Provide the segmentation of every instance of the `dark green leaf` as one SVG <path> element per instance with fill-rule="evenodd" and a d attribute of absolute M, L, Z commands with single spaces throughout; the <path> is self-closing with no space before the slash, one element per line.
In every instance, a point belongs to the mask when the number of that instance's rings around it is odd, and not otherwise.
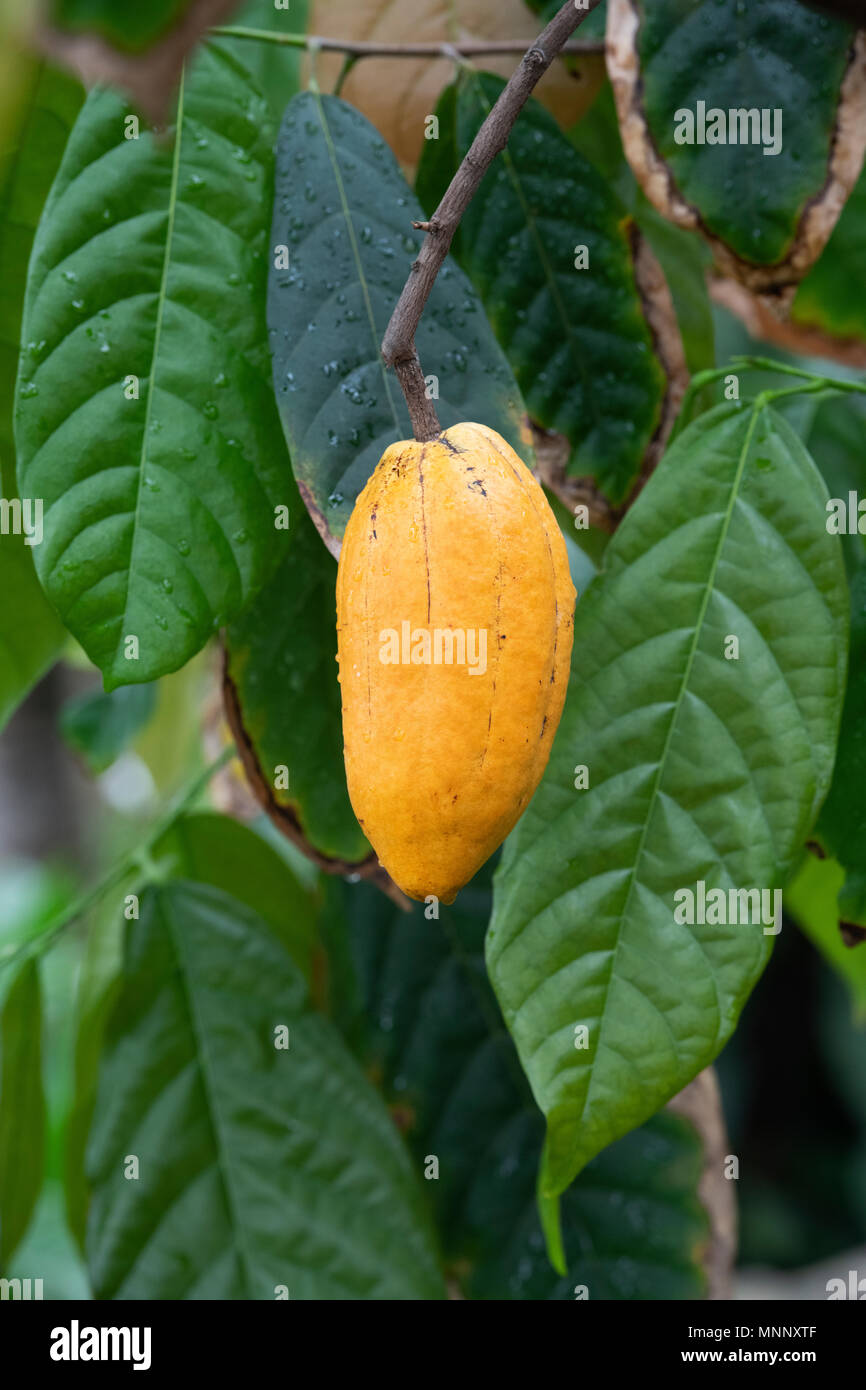
<path fill-rule="evenodd" d="M 38 231 L 28 281 L 16 421 L 21 491 L 45 500 L 45 538 L 35 558 L 41 581 L 60 614 L 105 676 L 107 688 L 146 681 L 182 665 L 219 625 L 236 614 L 270 576 L 279 557 L 281 534 L 274 529 L 274 507 L 283 503 L 289 472 L 269 377 L 263 302 L 272 165 L 267 111 L 244 69 L 225 54 L 205 50 L 180 96 L 179 138 L 125 138 L 127 110 L 117 95 L 101 89 L 91 94 L 76 125 Z M 139 639 L 139 658 L 127 657 L 129 636 Z M 139 399 L 127 399 L 131 377 L 138 380 Z"/>
<path fill-rule="evenodd" d="M 212 886 L 241 902 L 267 922 L 309 982 L 315 941 L 315 915 L 312 898 L 298 882 L 285 860 L 256 832 L 226 816 L 208 813 L 182 817 L 153 848 L 153 856 L 172 876 Z"/>
<path fill-rule="evenodd" d="M 830 783 L 843 690 L 847 639 L 847 596 L 839 542 L 825 530 L 824 484 L 801 443 L 778 413 L 759 403 L 749 409 L 722 406 L 703 416 L 676 440 L 606 550 L 604 570 L 577 605 L 572 685 L 547 772 L 525 816 L 506 844 L 488 939 L 488 966 L 508 1025 L 549 1126 L 542 1190 L 560 1192 L 595 1153 L 654 1112 L 718 1055 L 769 955 L 772 939 L 760 922 L 681 925 L 674 918 L 678 890 L 777 889 L 791 869 Z M 589 767 L 589 787 L 575 790 L 575 766 Z M 576 1026 L 588 1027 L 588 1048 L 575 1047 Z M 731 634 L 739 639 L 739 658 L 725 656 Z"/>
<path fill-rule="evenodd" d="M 490 910 L 489 867 L 434 921 L 417 905 L 409 917 L 365 884 L 346 890 L 350 917 L 346 936 L 356 962 L 360 1005 L 367 1022 L 362 1047 L 366 1062 L 382 1075 L 385 1093 L 420 1164 L 429 1154 L 439 1157 L 439 1180 L 428 1182 L 447 1254 L 463 1274 L 467 1295 L 479 1299 L 572 1299 L 576 1283 L 587 1284 L 591 1299 L 681 1298 L 702 1296 L 705 1282 L 699 1261 L 708 1223 L 695 1195 L 702 1161 L 700 1142 L 688 1122 L 664 1113 L 598 1156 L 576 1180 L 563 1200 L 563 1228 L 569 1275 L 560 1279 L 546 1258 L 535 1200 L 536 1177 L 543 1136 L 543 1120 L 533 1102 L 486 977 L 482 945 Z M 349 1016 L 350 1033 L 359 1035 Z"/>
<path fill-rule="evenodd" d="M 532 418 L 566 436 L 572 445 L 569 475 L 595 474 L 604 492 L 618 502 L 628 492 L 658 422 L 666 382 L 655 354 L 636 285 L 626 210 L 592 166 L 580 155 L 539 102 L 530 101 L 518 119 L 505 151 L 494 163 L 463 218 L 458 254 L 482 299 L 496 333 L 514 369 Z M 455 112 L 457 158 L 462 158 L 505 83 L 490 74 L 465 74 L 459 86 Z M 577 269 L 579 248 L 586 248 L 589 264 Z M 448 104 L 440 106 L 440 131 L 445 127 Z"/>
<path fill-rule="evenodd" d="M 135 5 L 118 6 L 114 0 L 52 0 L 51 17 L 59 27 L 77 33 L 94 33 L 109 40 L 120 49 L 140 50 L 151 45 L 178 22 L 183 14 L 193 6 L 193 0 L 138 0 Z"/>
<path fill-rule="evenodd" d="M 673 299 L 688 366 L 692 373 L 715 366 L 714 325 L 706 278 L 706 269 L 712 257 L 703 242 L 665 219 L 648 200 L 638 186 L 623 153 L 618 120 L 611 87 L 607 85 L 580 121 L 569 133 L 569 139 L 605 179 L 608 185 L 627 208 L 646 237 L 661 265 Z"/>
<path fill-rule="evenodd" d="M 150 856 L 165 878 L 181 878 L 221 889 L 264 919 L 307 979 L 311 978 L 315 928 L 312 899 L 301 887 L 283 859 L 254 832 L 226 816 L 202 813 L 184 816 L 154 845 Z M 121 981 L 123 916 L 121 909 L 130 893 L 140 891 L 140 884 L 133 875 L 96 912 L 90 922 L 85 956 L 78 982 L 74 1101 L 68 1124 L 65 1173 L 68 1223 L 80 1245 L 84 1245 L 89 1189 L 85 1174 L 85 1148 L 96 1096 L 97 1078 L 104 1030 Z"/>
<path fill-rule="evenodd" d="M 371 850 L 352 812 L 345 781 L 340 693 L 336 665 L 335 566 L 300 503 L 293 510 L 293 534 L 288 556 L 270 585 L 227 633 L 227 671 L 250 756 L 254 758 L 270 800 L 288 813 L 304 838 L 321 854 L 355 864 L 366 858 Z M 289 788 L 276 787 L 275 771 L 282 766 L 288 769 Z"/>
<path fill-rule="evenodd" d="M 42 1080 L 42 1020 L 40 982 L 37 963 L 31 959 L 23 965 L 10 983 L 3 979 L 4 995 L 0 1020 L 0 1272 L 4 1269 L 27 1228 L 42 1185 L 45 1135 L 45 1108 Z"/>
<path fill-rule="evenodd" d="M 251 911 L 214 888 L 176 883 L 147 893 L 129 937 L 123 988 L 109 1027 L 89 1153 L 93 1197 L 88 1224 L 89 1262 L 95 1293 L 102 1298 L 274 1299 L 284 1287 L 294 1299 L 427 1299 L 443 1295 L 416 1178 L 388 1114 L 327 1020 L 309 1010 L 304 979 L 269 927 Z M 140 1161 L 137 1181 L 123 1176 L 129 1154 Z M 289 1028 L 289 1049 L 275 1048 L 275 1028 Z"/>
<path fill-rule="evenodd" d="M 119 687 L 108 695 L 101 691 L 89 692 L 69 700 L 62 708 L 59 719 L 60 729 L 67 744 L 84 759 L 89 769 L 95 773 L 102 772 L 116 760 L 150 719 L 156 705 L 156 689 L 154 685 Z"/>
<path fill-rule="evenodd" d="M 839 894 L 838 909 L 840 921 L 866 924 L 866 804 L 863 797 L 866 784 L 866 747 L 863 742 L 866 729 L 866 564 L 851 579 L 851 659 L 839 739 L 839 751 L 829 792 L 817 825 L 818 834 L 845 871 L 847 879 Z"/>
<path fill-rule="evenodd" d="M 744 262 L 770 266 L 783 260 L 794 244 L 806 207 L 824 191 L 834 139 L 841 84 L 850 56 L 853 27 L 793 0 L 762 0 L 761 5 L 728 0 L 632 0 L 640 21 L 637 44 L 640 67 L 631 93 L 647 119 L 649 139 L 669 168 L 674 187 L 697 214 L 700 224 Z M 767 156 L 772 128 L 756 142 L 701 143 L 697 123 L 698 101 L 727 115 L 730 110 L 781 112 L 781 149 Z M 684 110 L 696 117 L 693 143 L 677 143 L 676 134 L 685 130 Z"/>
<path fill-rule="evenodd" d="M 866 716 L 866 547 L 858 526 L 862 520 L 856 509 L 856 502 L 864 493 L 864 450 L 866 446 L 866 408 L 858 397 L 825 400 L 817 409 L 808 430 L 808 444 L 833 499 L 843 504 L 847 530 L 841 538 L 849 574 L 851 623 L 850 632 L 851 651 L 836 763 L 831 786 L 817 825 L 817 835 L 845 871 L 844 884 L 840 885 L 836 915 L 836 936 L 839 941 L 839 921 L 866 926 L 866 818 L 863 799 L 866 758 L 862 735 Z M 850 493 L 855 493 L 855 527 L 850 531 Z"/>
<path fill-rule="evenodd" d="M 305 93 L 295 98 L 286 110 L 277 145 L 277 190 L 271 243 L 289 248 L 289 269 L 271 269 L 268 302 L 277 398 L 294 470 L 307 504 L 324 534 L 341 537 L 356 497 L 389 443 L 412 436 L 408 415 L 395 375 L 386 371 L 380 355 L 381 339 L 421 241 L 411 224 L 424 215 L 385 142 L 357 110 L 334 97 Z M 463 420 L 482 421 L 498 431 L 526 458 L 527 446 L 521 442 L 522 405 L 515 382 L 468 280 L 450 260 L 439 274 L 416 337 L 424 372 L 438 379 L 437 411 L 444 428 Z"/>

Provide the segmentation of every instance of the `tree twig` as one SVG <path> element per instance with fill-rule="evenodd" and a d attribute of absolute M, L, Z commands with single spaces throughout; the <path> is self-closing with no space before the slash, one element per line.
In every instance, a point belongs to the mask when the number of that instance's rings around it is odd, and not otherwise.
<path fill-rule="evenodd" d="M 415 344 L 417 328 L 438 273 L 446 258 L 457 227 L 495 157 L 505 148 L 513 126 L 537 83 L 563 49 L 571 35 L 600 0 L 589 0 L 586 9 L 576 7 L 573 0 L 567 1 L 528 51 L 486 118 L 430 222 L 428 232 L 388 326 L 382 344 L 383 361 L 395 370 L 408 407 L 415 437 L 421 442 L 434 438 L 442 431 L 431 400 L 427 398 L 425 381 Z"/>
<path fill-rule="evenodd" d="M 441 42 L 383 43 L 274 32 L 242 26 L 215 26 L 210 31 L 211 36 L 244 39 L 303 49 L 316 45 L 321 51 L 339 52 L 355 58 L 452 58 L 456 55 L 468 58 L 487 56 L 524 54 L 531 45 L 525 40 L 475 40 L 452 43 Z M 558 51 L 567 55 L 590 55 L 604 53 L 604 43 L 599 41 L 564 43 Z"/>

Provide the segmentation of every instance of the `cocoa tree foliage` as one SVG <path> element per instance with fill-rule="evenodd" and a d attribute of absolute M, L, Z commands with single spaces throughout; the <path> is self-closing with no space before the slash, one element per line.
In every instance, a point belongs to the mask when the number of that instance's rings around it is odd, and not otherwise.
<path fill-rule="evenodd" d="M 420 239 L 411 224 L 424 216 L 384 140 L 354 108 L 334 98 L 302 93 L 286 109 L 277 145 L 277 185 L 271 241 L 288 249 L 288 267 L 276 263 L 270 271 L 268 306 L 276 395 L 295 473 L 318 527 L 324 536 L 340 539 L 355 499 L 387 446 L 412 434 L 407 410 L 396 381 L 381 362 L 379 344 Z M 436 408 L 444 428 L 477 414 L 519 449 L 523 410 L 519 391 L 470 283 L 455 264 L 448 262 L 438 278 L 419 332 L 418 348 L 423 360 L 435 365 Z"/>
<path fill-rule="evenodd" d="M 674 890 L 758 884 L 781 887 L 828 791 L 844 688 L 847 638 L 847 601 L 840 543 L 825 530 L 825 486 L 802 444 L 780 416 L 758 403 L 750 408 L 718 407 L 681 434 L 606 551 L 604 571 L 576 611 L 573 685 L 544 782 L 508 843 L 498 878 L 486 952 L 492 980 L 548 1126 L 541 1190 L 555 1197 L 594 1154 L 654 1111 L 718 1053 L 767 960 L 772 939 L 758 922 L 676 922 Z M 742 649 L 736 660 L 725 659 L 726 636 L 738 630 Z M 589 1049 L 573 1048 L 574 1027 L 589 1027 Z M 759 577 L 749 559 L 756 547 L 765 559 Z M 588 782 L 580 789 L 575 764 L 588 767 Z"/>
<path fill-rule="evenodd" d="M 269 577 L 279 559 L 281 533 L 274 530 L 274 508 L 283 502 L 290 474 L 270 388 L 263 299 L 268 211 L 273 172 L 266 108 L 246 69 L 221 51 L 203 51 L 179 97 L 172 141 L 129 127 L 124 101 L 108 89 L 92 91 L 75 127 L 40 224 L 29 273 L 16 411 L 19 483 L 25 494 L 44 498 L 47 530 L 36 560 L 42 584 L 67 625 L 102 671 L 108 687 L 152 679 L 183 664 L 221 623 L 232 617 Z M 188 334 L 196 333 L 196 361 L 187 352 Z M 138 654 L 129 659 L 128 636 L 137 639 Z M 101 443 L 106 436 L 115 444 L 107 457 Z"/>
<path fill-rule="evenodd" d="M 201 811 L 200 750 L 188 759 L 192 791 L 155 813 L 116 816 L 134 847 L 81 903 L 63 904 L 0 955 L 0 1273 L 22 1244 L 41 1188 L 44 1126 L 42 952 L 82 918 L 70 1103 L 63 1125 L 67 1221 L 99 1298 L 336 1299 L 530 1299 L 706 1297 L 710 1219 L 699 1192 L 705 1140 L 665 1105 L 720 1053 L 768 962 L 774 939 L 763 920 L 676 920 L 682 890 L 790 890 L 790 912 L 862 1003 L 863 965 L 838 933 L 866 923 L 863 857 L 864 574 L 862 537 L 828 529 L 826 500 L 863 489 L 863 408 L 849 396 L 788 417 L 777 378 L 733 368 L 737 389 L 714 408 L 696 391 L 666 449 L 675 401 L 654 309 L 669 294 L 690 371 L 717 366 L 703 240 L 644 192 L 633 140 L 621 141 L 611 83 L 589 109 L 572 60 L 558 62 L 548 91 L 567 91 L 565 123 L 530 99 L 465 214 L 422 318 L 415 345 L 442 426 L 475 419 L 501 432 L 530 466 L 552 444 L 608 521 L 603 535 L 557 503 L 557 521 L 599 564 L 577 605 L 573 666 L 563 718 L 544 780 L 504 848 L 448 906 L 399 903 L 355 873 L 376 871 L 345 786 L 335 650 L 334 562 L 353 503 L 388 443 L 411 436 L 410 415 L 379 344 L 439 201 L 503 86 L 502 78 L 426 60 L 439 137 L 425 140 L 415 193 L 391 150 L 407 133 L 367 118 L 396 104 L 360 60 L 337 95 L 311 84 L 303 52 L 225 33 L 202 42 L 171 91 L 165 129 L 154 129 L 113 86 L 89 91 L 41 67 L 0 178 L 0 348 L 20 360 L 15 411 L 0 391 L 3 489 L 45 502 L 43 543 L 0 535 L 0 722 L 10 715 L 70 634 L 105 684 L 67 705 L 59 723 L 78 760 L 109 780 L 150 743 L 172 745 L 162 680 L 214 642 L 212 687 L 223 682 L 242 763 L 224 756 L 206 770 L 220 805 L 253 816 L 244 769 L 280 831 Z M 642 113 L 677 186 L 714 240 L 749 265 L 773 266 L 796 242 L 801 214 L 825 185 L 853 32 L 832 6 L 605 0 L 578 33 L 596 41 L 629 9 L 637 13 Z M 864 213 L 861 181 L 792 303 L 792 325 L 866 352 L 859 273 Z M 698 73 L 720 105 L 785 104 L 784 153 L 675 145 L 670 113 L 698 100 Z M 132 24 L 115 7 L 57 0 L 55 20 L 143 54 L 195 7 L 176 0 L 138 6 Z M 234 17 L 246 27 L 301 36 L 312 5 L 251 0 Z M 634 270 L 638 229 L 663 265 L 651 303 Z M 507 20 L 531 33 L 562 6 L 534 0 Z M 366 37 L 389 38 L 379 3 L 350 16 Z M 203 712 L 211 754 L 229 741 L 212 698 Z M 475 3 L 457 8 L 492 30 L 497 16 Z M 828 855 L 803 869 L 807 838 Z"/>
<path fill-rule="evenodd" d="M 409 919 L 397 907 L 383 907 L 374 889 L 361 884 L 333 897 L 326 912 L 328 942 L 339 943 L 348 960 L 333 1007 L 361 1058 L 381 1072 L 384 1092 L 418 1162 L 431 1153 L 439 1156 L 440 1176 L 431 1186 L 446 1255 L 460 1271 L 466 1295 L 482 1299 L 574 1299 L 576 1286 L 585 1285 L 593 1298 L 681 1298 L 702 1296 L 706 1285 L 700 1255 L 707 1237 L 707 1216 L 695 1195 L 701 1145 L 687 1120 L 664 1114 L 608 1150 L 577 1179 L 563 1199 L 564 1242 L 568 1260 L 567 1274 L 556 1274 L 547 1258 L 535 1201 L 535 1184 L 544 1128 L 485 974 L 483 948 L 490 908 L 491 864 L 433 921 L 416 904 Z M 631 1264 L 624 1258 L 640 1228 L 646 1263 Z"/>
<path fill-rule="evenodd" d="M 613 501 L 622 501 L 634 480 L 658 422 L 665 383 L 636 285 L 629 224 L 622 204 L 605 179 L 582 157 L 538 103 L 530 101 L 515 125 L 507 149 L 488 172 L 461 225 L 455 254 L 473 281 L 516 376 L 531 415 L 542 425 L 565 435 L 573 448 L 567 471 L 575 475 L 593 474 Z M 419 193 L 430 216 L 504 85 L 490 74 L 472 73 L 444 95 L 437 110 L 441 139 L 427 142 L 418 175 Z"/>
<path fill-rule="evenodd" d="M 644 137 L 627 139 L 627 151 L 648 185 L 651 156 L 645 142 L 652 142 L 672 180 L 665 198 L 674 190 L 695 213 L 694 221 L 743 262 L 771 265 L 789 255 L 810 202 L 821 197 L 828 179 L 828 165 L 852 137 L 855 143 L 863 138 L 859 127 L 837 139 L 837 122 L 842 121 L 842 84 L 851 56 L 853 26 L 834 16 L 819 13 L 797 0 L 772 0 L 758 6 L 741 4 L 734 0 L 613 0 L 614 32 L 624 35 L 633 15 L 637 23 L 633 46 L 637 64 L 630 76 L 622 75 L 620 118 L 627 100 L 635 97 L 647 126 Z M 776 117 L 776 139 L 770 126 L 759 142 L 726 132 L 727 138 L 716 144 L 695 129 L 690 139 L 678 139 L 674 113 L 690 111 L 696 123 L 701 100 L 705 111 L 729 112 L 754 107 Z M 751 76 L 744 84 L 741 62 L 747 52 Z M 623 55 L 630 45 L 622 36 Z"/>

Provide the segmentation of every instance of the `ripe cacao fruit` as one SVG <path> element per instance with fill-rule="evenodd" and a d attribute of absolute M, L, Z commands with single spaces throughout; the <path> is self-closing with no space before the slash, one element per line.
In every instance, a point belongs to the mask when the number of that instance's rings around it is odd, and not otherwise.
<path fill-rule="evenodd" d="M 404 893 L 419 900 L 433 894 L 447 904 L 500 844 L 525 809 L 543 773 L 562 710 L 569 674 L 575 598 L 564 541 L 539 484 L 509 445 L 490 428 L 463 422 L 427 443 L 406 440 L 389 447 L 356 502 L 344 536 L 337 578 L 338 643 L 347 783 L 355 814 L 383 865 Z"/>

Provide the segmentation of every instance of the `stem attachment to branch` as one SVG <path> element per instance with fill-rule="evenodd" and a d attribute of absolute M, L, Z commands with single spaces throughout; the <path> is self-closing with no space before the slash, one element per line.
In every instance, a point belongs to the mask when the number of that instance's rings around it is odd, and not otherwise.
<path fill-rule="evenodd" d="M 516 120 L 538 82 L 573 33 L 600 0 L 590 0 L 586 9 L 576 9 L 573 0 L 568 0 L 528 51 L 486 118 L 430 222 L 428 232 L 399 299 L 383 339 L 382 354 L 386 365 L 394 368 L 406 399 L 416 438 L 424 442 L 441 432 L 433 405 L 426 397 L 423 374 L 415 345 L 417 328 L 438 273 L 446 258 L 458 225 L 494 159 L 505 147 Z"/>

